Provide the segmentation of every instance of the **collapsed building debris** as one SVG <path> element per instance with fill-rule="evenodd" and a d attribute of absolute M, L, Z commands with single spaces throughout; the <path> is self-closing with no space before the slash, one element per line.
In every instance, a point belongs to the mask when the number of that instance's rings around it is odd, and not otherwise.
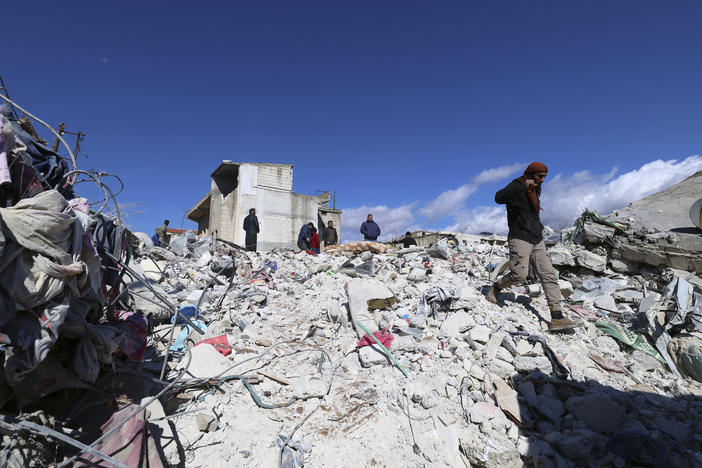
<path fill-rule="evenodd" d="M 13 188 L 2 192 L 0 258 L 4 371 L 1 383 L 0 459 L 6 466 L 283 466 L 614 466 L 643 465 L 700 466 L 702 460 L 702 284 L 695 259 L 679 260 L 668 247 L 662 258 L 635 260 L 622 252 L 653 234 L 653 245 L 671 234 L 648 231 L 645 218 L 635 222 L 623 210 L 606 219 L 587 211 L 574 228 L 548 235 L 549 252 L 560 275 L 559 285 L 570 312 L 586 320 L 586 326 L 569 333 L 547 334 L 547 308 L 539 285 L 532 280 L 501 292 L 497 306 L 485 300 L 484 289 L 507 265 L 508 250 L 499 236 L 466 238 L 457 243 L 437 235 L 432 244 L 400 249 L 382 243 L 362 242 L 331 246 L 318 256 L 283 246 L 264 252 L 248 252 L 228 239 L 185 233 L 172 239 L 169 248 L 154 247 L 146 234 L 129 232 L 117 218 L 102 212 L 113 196 L 98 175 L 70 169 L 64 160 L 24 129 L 10 107 L 2 108 L 5 149 Z M 72 186 L 88 178 L 106 190 L 105 202 L 76 199 Z M 54 173 L 35 168 L 49 159 Z M 13 176 L 19 163 L 30 176 Z M 8 140 L 5 125 L 17 132 Z"/>

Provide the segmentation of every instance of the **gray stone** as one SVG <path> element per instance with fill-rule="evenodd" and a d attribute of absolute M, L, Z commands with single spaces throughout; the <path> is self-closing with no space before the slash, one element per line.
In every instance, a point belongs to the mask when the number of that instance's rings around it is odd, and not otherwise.
<path fill-rule="evenodd" d="M 508 362 L 512 360 L 514 356 L 506 349 L 503 347 L 499 347 L 497 353 L 496 352 L 496 357 L 504 361 Z"/>
<path fill-rule="evenodd" d="M 573 286 L 570 282 L 559 278 L 558 282 L 562 297 L 566 300 L 572 295 L 573 291 L 574 291 Z"/>
<path fill-rule="evenodd" d="M 422 268 L 413 268 L 409 273 L 407 277 L 408 280 L 414 282 L 418 282 L 425 281 L 427 278 L 426 270 Z"/>
<path fill-rule="evenodd" d="M 198 428 L 201 432 L 210 432 L 216 430 L 218 426 L 218 421 L 216 416 L 211 412 L 196 413 L 196 421 Z"/>
<path fill-rule="evenodd" d="M 411 352 L 415 352 L 419 347 L 417 343 L 415 338 L 411 335 L 396 335 L 391 347 L 391 351 Z"/>
<path fill-rule="evenodd" d="M 371 346 L 365 346 L 358 349 L 359 360 L 363 368 L 364 367 L 371 367 L 377 365 L 388 364 L 388 359 L 384 352 L 376 345 Z"/>
<path fill-rule="evenodd" d="M 485 358 L 490 360 L 495 358 L 504 338 L 505 334 L 501 332 L 492 334 L 492 335 L 489 339 L 485 348 L 483 351 L 485 355 Z"/>
<path fill-rule="evenodd" d="M 590 221 L 586 221 L 583 225 L 583 229 L 585 240 L 590 243 L 597 244 L 603 243 L 614 236 L 615 232 L 615 228 Z"/>
<path fill-rule="evenodd" d="M 533 352 L 534 346 L 527 341 L 525 340 L 520 340 L 517 344 L 517 348 L 518 354 L 524 356 L 529 354 Z"/>
<path fill-rule="evenodd" d="M 487 366 L 490 371 L 496 374 L 500 377 L 505 378 L 509 378 L 514 374 L 515 368 L 513 365 L 508 362 L 496 358 L 488 362 Z"/>
<path fill-rule="evenodd" d="M 561 245 L 557 245 L 547 250 L 548 254 L 551 259 L 552 263 L 557 266 L 575 266 L 575 260 L 573 255 L 571 251 L 567 248 Z"/>
<path fill-rule="evenodd" d="M 621 426 L 624 420 L 625 412 L 624 408 L 609 397 L 605 395 L 589 395 L 581 397 L 573 397 L 569 399 L 566 404 L 569 411 L 578 419 L 582 421 L 593 430 L 600 433 L 611 434 L 618 430 Z"/>
<path fill-rule="evenodd" d="M 532 357 L 524 356 L 519 356 L 514 359 L 512 364 L 517 371 L 527 373 L 537 370 L 549 375 L 552 371 L 552 367 L 550 362 L 547 357 L 541 356 Z"/>
<path fill-rule="evenodd" d="M 487 327 L 483 325 L 476 325 L 470 329 L 469 334 L 472 340 L 476 342 L 483 343 L 487 343 L 490 338 L 490 334 L 491 330 Z"/>
<path fill-rule="evenodd" d="M 455 338 L 460 334 L 475 326 L 475 321 L 472 316 L 462 310 L 451 314 L 444 321 L 441 326 L 441 333 L 445 336 Z"/>
<path fill-rule="evenodd" d="M 614 292 L 613 295 L 614 299 L 621 302 L 639 303 L 644 296 L 643 292 L 636 289 L 622 289 Z"/>
<path fill-rule="evenodd" d="M 500 409 L 494 405 L 488 402 L 478 402 L 471 406 L 469 410 L 470 417 L 471 423 L 478 424 L 487 421 L 496 417 L 500 411 Z"/>
<path fill-rule="evenodd" d="M 477 426 L 472 425 L 459 434 L 460 445 L 463 452 L 472 466 L 490 468 L 514 468 L 523 466 L 520 455 L 512 441 L 503 435 L 493 431 L 488 437 L 482 434 Z"/>
<path fill-rule="evenodd" d="M 210 379 L 215 377 L 226 371 L 231 365 L 230 361 L 220 353 L 211 344 L 201 344 L 191 349 L 191 357 L 190 364 L 187 370 L 184 374 L 185 378 Z M 180 372 L 187 362 L 187 357 L 184 357 L 176 367 L 176 371 Z"/>
<path fill-rule="evenodd" d="M 601 256 L 587 250 L 582 250 L 578 253 L 576 258 L 578 265 L 596 272 L 603 272 L 606 268 L 607 261 L 606 257 Z"/>

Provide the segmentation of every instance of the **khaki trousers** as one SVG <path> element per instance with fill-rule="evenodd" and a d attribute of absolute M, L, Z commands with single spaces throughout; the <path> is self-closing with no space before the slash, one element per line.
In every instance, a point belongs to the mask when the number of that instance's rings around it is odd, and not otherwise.
<path fill-rule="evenodd" d="M 510 254 L 510 270 L 497 281 L 498 288 L 506 288 L 523 282 L 528 277 L 530 259 L 533 260 L 534 267 L 543 287 L 549 308 L 552 311 L 561 310 L 560 302 L 562 298 L 556 272 L 548 255 L 543 240 L 537 244 L 533 244 L 523 240 L 517 239 L 509 239 L 508 243 Z"/>

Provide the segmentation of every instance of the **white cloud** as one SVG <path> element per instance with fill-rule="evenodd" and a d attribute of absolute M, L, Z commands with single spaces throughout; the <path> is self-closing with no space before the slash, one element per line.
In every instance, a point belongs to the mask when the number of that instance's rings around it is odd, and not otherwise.
<path fill-rule="evenodd" d="M 108 64 L 109 62 L 108 58 L 102 57 L 99 61 L 105 64 Z"/>
<path fill-rule="evenodd" d="M 441 230 L 452 232 L 479 233 L 482 232 L 490 232 L 504 234 L 507 232 L 507 225 L 506 210 L 504 206 L 481 206 L 468 211 L 460 211 L 454 218 L 456 223 Z"/>
<path fill-rule="evenodd" d="M 616 169 L 606 174 L 593 174 L 588 171 L 577 172 L 569 176 L 560 174 L 544 184 L 542 196 L 542 209 L 541 216 L 543 223 L 556 228 L 569 224 L 587 208 L 605 215 L 634 201 L 644 198 L 679 182 L 702 169 L 702 156 L 695 155 L 681 161 L 673 160 L 656 160 L 645 164 L 638 169 L 614 177 Z"/>
<path fill-rule="evenodd" d="M 657 160 L 644 164 L 639 168 L 617 176 L 617 167 L 604 174 L 594 174 L 589 171 L 581 171 L 568 175 L 558 174 L 544 184 L 542 196 L 542 207 L 541 218 L 544 224 L 556 228 L 561 228 L 570 224 L 587 208 L 605 215 L 628 204 L 674 185 L 702 169 L 702 156 L 694 155 L 682 160 Z M 506 178 L 525 166 L 520 163 L 483 171 L 468 184 L 444 192 L 418 209 L 419 217 L 412 212 L 420 202 L 395 207 L 379 206 L 372 207 L 364 206 L 344 210 L 342 217 L 344 241 L 361 239 L 359 228 L 368 213 L 372 213 L 382 230 L 382 241 L 403 234 L 406 230 L 431 229 L 429 223 L 447 215 L 452 215 L 452 224 L 440 230 L 472 233 L 491 232 L 506 234 L 508 228 L 505 206 L 494 205 L 466 208 L 465 201 L 481 184 Z"/>
<path fill-rule="evenodd" d="M 509 177 L 518 172 L 522 171 L 526 168 L 526 164 L 522 163 L 515 163 L 515 164 L 488 169 L 481 172 L 472 182 L 476 185 L 496 181 Z"/>
<path fill-rule="evenodd" d="M 468 197 L 482 184 L 499 180 L 508 177 L 521 170 L 526 166 L 522 163 L 516 163 L 511 165 L 488 169 L 483 171 L 475 177 L 470 182 L 455 189 L 448 190 L 442 193 L 419 210 L 420 214 L 424 216 L 431 222 L 450 214 L 455 213 L 464 208 L 464 204 Z"/>
<path fill-rule="evenodd" d="M 362 223 L 366 220 L 368 213 L 373 214 L 374 220 L 379 226 L 381 230 L 381 240 L 388 240 L 403 234 L 408 230 L 413 230 L 419 228 L 414 219 L 413 210 L 416 204 L 412 203 L 393 208 L 382 205 L 370 207 L 364 205 L 356 208 L 345 209 L 342 213 L 342 242 L 361 240 L 360 227 Z"/>

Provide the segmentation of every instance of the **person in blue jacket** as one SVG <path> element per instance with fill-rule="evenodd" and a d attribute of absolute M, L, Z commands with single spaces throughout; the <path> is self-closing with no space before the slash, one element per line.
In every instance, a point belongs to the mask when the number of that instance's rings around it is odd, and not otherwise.
<path fill-rule="evenodd" d="M 315 225 L 311 222 L 310 222 L 302 226 L 299 233 L 297 241 L 297 245 L 301 251 L 306 251 L 310 250 L 310 245 L 312 234 L 312 227 Z"/>
<path fill-rule="evenodd" d="M 364 240 L 369 241 L 376 241 L 380 235 L 381 231 L 377 223 L 374 222 L 372 214 L 368 214 L 366 221 L 362 223 L 360 230 L 361 234 L 364 236 Z"/>

